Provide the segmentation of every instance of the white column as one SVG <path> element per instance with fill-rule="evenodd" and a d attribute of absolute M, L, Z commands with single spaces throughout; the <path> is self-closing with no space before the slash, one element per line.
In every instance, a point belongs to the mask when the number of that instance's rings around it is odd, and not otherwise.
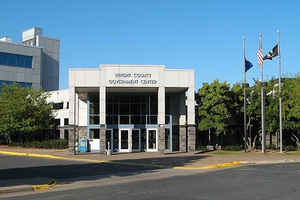
<path fill-rule="evenodd" d="M 195 123 L 195 97 L 194 88 L 190 87 L 189 89 L 188 87 L 187 96 L 186 104 L 187 106 L 187 116 L 188 120 L 187 124 L 190 125 L 194 125 Z"/>
<path fill-rule="evenodd" d="M 159 87 L 158 90 L 158 124 L 165 124 L 165 87 Z"/>
<path fill-rule="evenodd" d="M 179 109 L 178 108 L 179 112 L 179 125 L 185 125 L 186 123 L 186 110 L 185 106 L 186 104 L 185 93 L 183 92 L 179 94 L 179 105 L 178 103 Z"/>
<path fill-rule="evenodd" d="M 75 123 L 75 104 L 76 106 L 75 97 L 75 87 L 70 87 L 69 90 L 69 123 L 70 125 L 74 125 Z"/>
<path fill-rule="evenodd" d="M 101 86 L 99 90 L 99 99 L 100 115 L 100 124 L 102 125 L 106 124 L 106 87 L 102 86 Z"/>

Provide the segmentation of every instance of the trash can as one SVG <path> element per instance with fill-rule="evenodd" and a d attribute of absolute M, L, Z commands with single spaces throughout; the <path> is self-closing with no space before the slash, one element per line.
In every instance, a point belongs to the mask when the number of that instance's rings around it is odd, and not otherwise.
<path fill-rule="evenodd" d="M 80 142 L 80 149 L 79 147 L 80 151 L 81 152 L 87 152 L 87 139 L 85 138 L 80 138 L 79 144 Z"/>

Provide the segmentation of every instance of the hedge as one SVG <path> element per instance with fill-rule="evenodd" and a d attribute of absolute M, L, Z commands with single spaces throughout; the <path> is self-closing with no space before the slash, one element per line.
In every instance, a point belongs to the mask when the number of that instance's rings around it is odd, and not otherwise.
<path fill-rule="evenodd" d="M 64 139 L 55 139 L 57 140 L 52 140 L 38 141 L 34 141 L 22 143 L 12 143 L 8 145 L 10 146 L 18 146 L 30 148 L 36 148 L 53 149 L 63 149 L 68 148 L 68 140 Z"/>

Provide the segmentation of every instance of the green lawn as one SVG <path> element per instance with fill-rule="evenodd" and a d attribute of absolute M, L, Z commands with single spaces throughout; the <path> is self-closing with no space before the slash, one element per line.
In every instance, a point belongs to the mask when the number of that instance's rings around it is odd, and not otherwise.
<path fill-rule="evenodd" d="M 242 154 L 246 152 L 242 151 L 229 151 L 220 150 L 212 152 L 212 154 L 223 155 L 227 155 Z"/>

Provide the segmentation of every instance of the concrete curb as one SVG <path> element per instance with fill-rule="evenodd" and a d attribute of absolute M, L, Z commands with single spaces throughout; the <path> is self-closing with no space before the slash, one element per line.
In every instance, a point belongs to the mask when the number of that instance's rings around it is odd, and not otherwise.
<path fill-rule="evenodd" d="M 15 193 L 24 192 L 33 192 L 44 191 L 52 189 L 53 187 L 57 185 L 57 182 L 54 180 L 52 180 L 49 184 L 35 185 L 26 185 L 14 186 L 4 187 L 0 187 L 0 195 L 5 194 Z"/>

